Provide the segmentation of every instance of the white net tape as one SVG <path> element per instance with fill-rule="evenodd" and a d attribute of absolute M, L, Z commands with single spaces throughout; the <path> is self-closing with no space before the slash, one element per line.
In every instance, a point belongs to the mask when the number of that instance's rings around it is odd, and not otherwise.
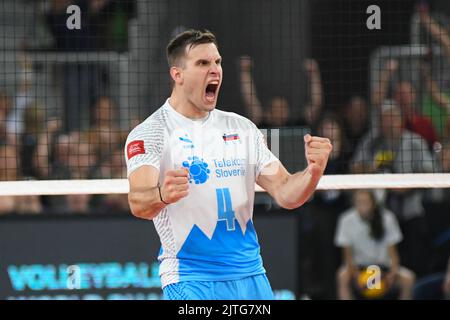
<path fill-rule="evenodd" d="M 450 188 L 450 174 L 363 174 L 359 175 L 328 175 L 323 177 L 318 186 L 317 190 L 348 189 L 387 189 L 410 188 Z M 98 179 L 96 180 L 57 180 L 35 181 L 14 181 L 0 182 L 0 196 L 46 195 L 83 194 L 121 194 L 128 193 L 129 189 L 128 179 Z M 265 191 L 256 185 L 256 191 L 260 192 Z"/>

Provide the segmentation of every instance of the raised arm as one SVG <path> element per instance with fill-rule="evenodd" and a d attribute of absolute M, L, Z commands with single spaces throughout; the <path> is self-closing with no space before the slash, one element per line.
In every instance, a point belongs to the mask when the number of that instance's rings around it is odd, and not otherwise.
<path fill-rule="evenodd" d="M 419 6 L 420 21 L 423 26 L 431 35 L 434 39 L 440 43 L 443 48 L 448 59 L 450 59 L 450 36 L 448 32 L 441 26 L 437 22 L 429 13 L 428 8 L 424 6 Z"/>
<path fill-rule="evenodd" d="M 307 73 L 309 79 L 310 97 L 310 110 L 306 110 L 307 114 L 308 122 L 312 124 L 316 122 L 322 108 L 323 104 L 323 90 L 321 76 L 319 66 L 316 60 L 312 59 L 307 59 L 304 63 L 304 67 Z"/>
<path fill-rule="evenodd" d="M 40 177 L 45 179 L 49 177 L 51 173 L 50 154 L 50 149 L 53 142 L 51 138 L 61 127 L 62 123 L 60 119 L 56 118 L 52 118 L 47 121 L 47 127 L 43 132 L 38 135 L 37 142 L 37 146 L 35 150 L 35 155 L 33 158 L 33 163 L 35 167 L 36 167 Z"/>
<path fill-rule="evenodd" d="M 422 73 L 425 83 L 427 90 L 429 93 L 433 101 L 434 101 L 442 108 L 448 112 L 450 112 L 450 98 L 444 94 L 435 80 L 433 80 L 430 74 L 430 67 L 428 66 L 422 65 L 421 68 Z"/>
<path fill-rule="evenodd" d="M 393 59 L 389 59 L 386 63 L 381 73 L 379 81 L 376 86 L 372 94 L 371 100 L 372 106 L 379 108 L 385 99 L 386 99 L 387 95 L 388 86 L 393 73 L 395 73 L 398 68 L 398 61 Z"/>
<path fill-rule="evenodd" d="M 262 122 L 264 117 L 263 110 L 262 106 L 258 98 L 256 88 L 251 73 L 252 61 L 249 56 L 242 56 L 239 61 L 240 65 L 240 81 L 241 93 L 243 98 L 246 111 L 249 117 L 254 123 L 258 125 Z"/>
<path fill-rule="evenodd" d="M 277 162 L 272 163 L 261 172 L 257 179 L 257 184 L 267 191 L 276 201 L 280 206 L 286 209 L 294 209 L 304 204 L 314 192 L 320 179 L 324 172 L 332 146 L 329 139 L 318 137 L 313 137 L 308 134 L 304 137 L 305 143 L 306 157 L 308 162 L 308 166 L 305 170 L 294 174 L 290 174 L 281 163 Z"/>

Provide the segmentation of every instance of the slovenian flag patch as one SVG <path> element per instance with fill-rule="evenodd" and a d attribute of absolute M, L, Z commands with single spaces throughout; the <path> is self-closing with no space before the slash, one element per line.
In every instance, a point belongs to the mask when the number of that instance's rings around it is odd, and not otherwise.
<path fill-rule="evenodd" d="M 230 141 L 235 141 L 240 139 L 238 134 L 236 133 L 234 134 L 227 134 L 229 135 L 225 134 L 223 135 L 223 139 L 225 142 Z"/>

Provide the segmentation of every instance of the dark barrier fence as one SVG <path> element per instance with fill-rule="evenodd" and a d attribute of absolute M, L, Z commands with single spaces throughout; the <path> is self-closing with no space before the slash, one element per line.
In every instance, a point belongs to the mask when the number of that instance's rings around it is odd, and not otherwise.
<path fill-rule="evenodd" d="M 161 293 L 157 256 L 160 246 L 159 240 L 152 222 L 136 219 L 130 216 L 12 216 L 0 218 L 0 299 L 161 299 Z M 267 272 L 277 299 L 295 299 L 298 294 L 297 260 L 298 244 L 298 214 L 258 214 L 255 224 L 262 248 L 262 254 Z"/>
<path fill-rule="evenodd" d="M 130 214 L 120 215 L 50 215 L 28 216 L 13 215 L 0 217 L 0 299 L 160 299 L 162 294 L 158 272 L 159 265 L 156 257 L 161 246 L 152 222 L 133 218 Z M 274 205 L 262 204 L 255 206 L 255 226 L 261 246 L 261 252 L 269 279 L 278 299 L 300 299 L 304 294 L 314 299 L 335 299 L 335 273 L 340 264 L 340 252 L 333 244 L 336 222 L 343 209 L 335 205 L 321 204 L 315 200 L 292 212 L 274 209 Z M 425 202 L 426 216 L 412 223 L 400 223 L 404 236 L 400 249 L 402 264 L 412 269 L 419 279 L 428 274 L 445 270 L 447 258 L 450 253 L 450 206 L 449 202 L 437 203 Z M 406 248 L 414 248 L 411 252 Z"/>

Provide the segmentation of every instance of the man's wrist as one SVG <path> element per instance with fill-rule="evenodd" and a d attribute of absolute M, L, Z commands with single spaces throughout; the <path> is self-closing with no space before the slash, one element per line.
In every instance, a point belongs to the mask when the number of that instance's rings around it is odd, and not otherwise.
<path fill-rule="evenodd" d="M 169 203 L 165 201 L 164 200 L 162 196 L 161 187 L 158 183 L 158 186 L 157 187 L 160 199 L 161 202 L 166 205 L 169 205 Z"/>

